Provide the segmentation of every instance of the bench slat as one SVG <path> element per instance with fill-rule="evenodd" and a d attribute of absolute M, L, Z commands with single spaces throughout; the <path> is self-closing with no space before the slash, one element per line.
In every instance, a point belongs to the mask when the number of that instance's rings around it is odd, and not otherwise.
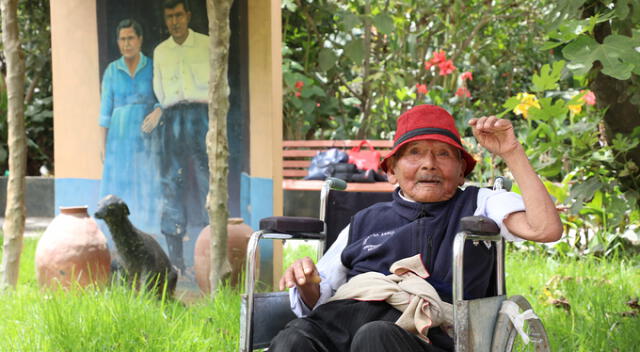
<path fill-rule="evenodd" d="M 284 140 L 283 143 L 283 147 L 288 148 L 333 148 L 331 147 L 339 148 L 354 147 L 360 144 L 361 140 Z M 393 145 L 393 141 L 389 140 L 368 140 L 369 144 L 376 148 L 384 148 L 391 149 Z"/>
<path fill-rule="evenodd" d="M 283 168 L 287 169 L 294 168 L 308 168 L 310 165 L 310 159 L 306 160 L 283 160 Z"/>
<path fill-rule="evenodd" d="M 283 150 L 283 158 L 299 158 L 303 157 L 307 158 L 311 158 L 317 154 L 317 153 L 322 150 L 310 150 L 306 149 L 308 150 Z"/>
<path fill-rule="evenodd" d="M 347 188 L 346 191 L 361 192 L 392 192 L 396 186 L 386 182 L 364 183 L 356 183 L 352 182 L 347 184 Z M 315 191 L 320 190 L 325 181 L 319 180 L 302 180 L 284 179 L 282 185 L 283 189 L 290 190 Z"/>
<path fill-rule="evenodd" d="M 286 178 L 302 178 L 308 175 L 308 170 L 304 169 L 284 169 L 283 172 L 283 177 Z"/>

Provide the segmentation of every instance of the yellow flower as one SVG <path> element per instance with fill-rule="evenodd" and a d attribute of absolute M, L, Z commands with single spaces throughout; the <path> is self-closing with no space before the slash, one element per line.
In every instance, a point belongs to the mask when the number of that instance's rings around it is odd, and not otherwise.
<path fill-rule="evenodd" d="M 580 113 L 582 109 L 582 104 L 578 104 L 574 105 L 567 105 L 568 108 L 572 115 L 576 115 Z"/>
<path fill-rule="evenodd" d="M 584 96 L 576 102 L 578 103 L 576 104 L 568 104 L 567 107 L 569 110 L 572 116 L 579 114 L 582 110 L 582 107 L 585 103 Z"/>
<path fill-rule="evenodd" d="M 528 115 L 529 108 L 534 107 L 540 109 L 541 107 L 536 96 L 532 94 L 524 93 L 518 93 L 516 97 L 520 102 L 513 110 L 514 114 L 521 115 L 526 119 Z"/>

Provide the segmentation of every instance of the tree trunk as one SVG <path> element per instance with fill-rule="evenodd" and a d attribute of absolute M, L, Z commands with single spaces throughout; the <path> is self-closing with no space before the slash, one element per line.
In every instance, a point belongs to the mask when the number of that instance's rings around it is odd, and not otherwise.
<path fill-rule="evenodd" d="M 2 37 L 7 67 L 7 75 L 6 79 L 8 103 L 7 121 L 8 125 L 8 143 L 9 155 L 8 162 L 10 172 L 7 187 L 7 198 L 5 214 L 5 221 L 3 226 L 4 238 L 2 263 L 0 267 L 0 288 L 15 287 L 17 283 L 25 220 L 25 207 L 24 202 L 26 159 L 26 142 L 24 112 L 24 79 L 25 73 L 24 60 L 19 39 L 19 31 L 17 17 L 17 0 L 1 0 L 0 8 L 2 15 Z"/>
<path fill-rule="evenodd" d="M 209 22 L 210 48 L 210 69 L 211 67 L 209 94 L 209 128 L 206 139 L 210 175 L 209 182 L 209 191 L 207 199 L 207 206 L 209 214 L 211 234 L 211 270 L 209 275 L 211 287 L 210 291 L 214 297 L 221 279 L 231 270 L 226 255 L 227 248 L 228 188 L 228 160 L 227 117 L 229 106 L 228 58 L 230 31 L 230 10 L 233 0 L 207 0 L 207 7 Z"/>
<path fill-rule="evenodd" d="M 605 124 L 606 138 L 609 143 L 614 139 L 615 135 L 619 133 L 625 136 L 629 136 L 635 128 L 640 126 L 640 107 L 631 102 L 632 94 L 629 93 L 635 90 L 633 77 L 627 80 L 619 80 L 604 74 L 600 70 L 602 65 L 597 61 L 591 69 L 591 74 L 597 69 L 597 73 L 590 83 L 590 88 L 594 93 L 596 97 L 598 108 L 608 108 L 603 118 Z M 601 44 L 607 36 L 611 35 L 611 27 L 608 22 L 604 22 L 597 25 L 594 29 L 594 37 Z M 629 160 L 634 162 L 636 166 L 640 166 L 640 144 L 626 153 L 619 161 Z M 637 191 L 637 186 L 631 178 L 637 175 L 632 175 L 629 177 L 621 179 L 621 182 L 629 189 Z M 630 36 L 630 32 L 625 34 Z"/>

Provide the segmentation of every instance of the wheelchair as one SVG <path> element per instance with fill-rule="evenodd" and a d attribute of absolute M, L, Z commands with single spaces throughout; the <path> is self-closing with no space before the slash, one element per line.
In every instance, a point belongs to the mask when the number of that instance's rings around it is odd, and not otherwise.
<path fill-rule="evenodd" d="M 460 227 L 453 244 L 453 288 L 452 297 L 454 320 L 453 338 L 456 351 L 549 351 L 549 341 L 541 320 L 536 316 L 527 300 L 521 296 L 506 297 L 504 262 L 504 241 L 496 224 L 488 218 L 476 216 L 461 218 Z M 320 219 L 304 217 L 271 217 L 260 220 L 260 229 L 251 235 L 247 251 L 245 278 L 245 292 L 242 296 L 240 323 L 240 352 L 247 352 L 268 347 L 272 338 L 290 321 L 296 318 L 290 309 L 288 292 L 255 293 L 258 243 L 261 239 L 296 240 L 319 240 L 318 259 L 337 237 L 339 233 L 349 222 L 352 216 L 360 210 L 378 202 L 391 200 L 392 193 L 364 192 L 345 192 L 346 182 L 330 177 L 324 184 L 320 192 Z M 493 243 L 495 254 L 494 273 L 487 297 L 469 300 L 463 298 L 463 257 L 466 240 L 478 245 L 482 241 Z M 510 189 L 510 180 L 500 177 L 494 183 L 494 189 Z"/>

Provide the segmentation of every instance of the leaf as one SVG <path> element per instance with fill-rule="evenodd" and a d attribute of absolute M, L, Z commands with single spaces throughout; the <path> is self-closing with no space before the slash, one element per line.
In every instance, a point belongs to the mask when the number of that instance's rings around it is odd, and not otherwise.
<path fill-rule="evenodd" d="M 342 23 L 345 28 L 344 29 L 345 32 L 349 32 L 355 27 L 361 23 L 361 21 L 359 17 L 358 16 L 348 12 L 342 14 Z"/>
<path fill-rule="evenodd" d="M 557 99 L 553 102 L 552 98 L 548 97 L 539 100 L 540 108 L 532 107 L 528 110 L 529 115 L 529 119 L 534 120 L 548 121 L 559 120 L 564 120 L 569 109 L 565 106 L 565 102 L 561 99 Z"/>
<path fill-rule="evenodd" d="M 562 60 L 553 63 L 553 70 L 548 64 L 544 64 L 539 74 L 534 74 L 532 80 L 533 86 L 532 90 L 535 92 L 542 92 L 548 90 L 553 90 L 558 87 L 557 83 L 561 77 L 562 69 L 564 68 L 565 62 Z"/>
<path fill-rule="evenodd" d="M 579 211 L 584 205 L 585 201 L 592 199 L 596 191 L 600 189 L 602 186 L 601 182 L 596 178 L 590 178 L 585 181 L 581 183 L 577 183 L 571 187 L 570 196 L 571 198 L 575 199 L 575 203 L 571 207 L 572 212 L 575 211 Z"/>
<path fill-rule="evenodd" d="M 295 12 L 297 10 L 297 6 L 293 0 L 282 0 L 281 7 L 281 8 L 286 9 L 291 12 Z"/>
<path fill-rule="evenodd" d="M 312 100 L 304 100 L 302 103 L 302 111 L 303 109 L 304 113 L 309 114 L 315 109 L 316 105 L 316 103 Z"/>
<path fill-rule="evenodd" d="M 510 97 L 503 105 L 503 107 L 509 110 L 511 110 L 517 106 L 520 102 L 520 100 L 516 97 Z"/>
<path fill-rule="evenodd" d="M 624 20 L 629 14 L 629 7 L 628 0 L 617 0 L 616 5 L 615 3 L 615 8 L 614 12 L 616 16 L 619 20 Z"/>
<path fill-rule="evenodd" d="M 364 43 L 362 39 L 358 38 L 351 41 L 345 45 L 344 51 L 346 56 L 356 63 L 360 63 L 364 58 L 365 53 L 364 52 Z"/>
<path fill-rule="evenodd" d="M 553 162 L 537 170 L 537 173 L 544 177 L 550 178 L 560 174 L 560 173 L 562 169 L 562 164 L 560 160 L 554 160 Z"/>
<path fill-rule="evenodd" d="M 324 48 L 319 51 L 318 57 L 318 62 L 320 70 L 325 72 L 332 68 L 336 65 L 337 60 L 337 56 L 332 49 Z"/>
<path fill-rule="evenodd" d="M 384 13 L 383 13 L 376 15 L 373 19 L 373 23 L 377 30 L 382 33 L 387 34 L 391 34 L 395 28 L 393 19 L 388 15 Z"/>
<path fill-rule="evenodd" d="M 584 75 L 592 68 L 594 61 L 599 61 L 602 65 L 602 73 L 620 80 L 626 80 L 630 78 L 632 72 L 640 69 L 640 54 L 634 48 L 639 45 L 634 38 L 614 34 L 606 37 L 602 44 L 597 43 L 593 38 L 583 35 L 566 46 L 562 51 L 565 58 L 571 61 L 567 67 L 579 75 Z"/>

